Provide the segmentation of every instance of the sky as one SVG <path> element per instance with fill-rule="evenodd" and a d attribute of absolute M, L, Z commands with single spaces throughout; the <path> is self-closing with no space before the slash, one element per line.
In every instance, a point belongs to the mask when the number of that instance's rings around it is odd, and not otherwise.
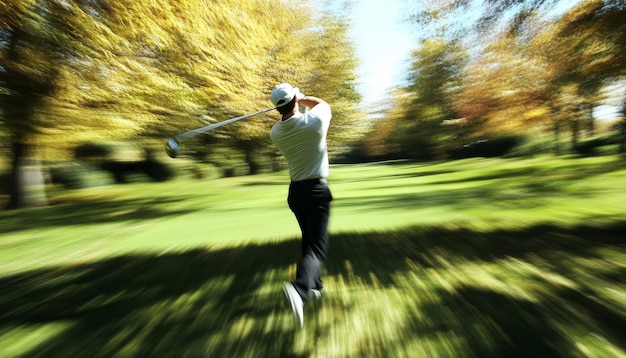
<path fill-rule="evenodd" d="M 411 50 L 417 46 L 411 35 L 411 26 L 405 21 L 401 4 L 403 0 L 364 0 L 354 1 L 350 15 L 352 23 L 350 34 L 355 45 L 357 56 L 361 64 L 358 70 L 360 81 L 358 88 L 363 97 L 362 103 L 367 106 L 383 101 L 389 88 L 401 84 L 405 79 L 409 65 L 408 61 Z M 334 2 L 339 4 L 343 2 L 339 0 Z"/>
<path fill-rule="evenodd" d="M 399 84 L 405 79 L 409 65 L 408 61 L 411 50 L 416 47 L 416 43 L 411 39 L 409 25 L 403 18 L 400 0 L 370 1 L 357 1 L 353 13 L 353 22 L 352 33 L 354 37 L 357 53 L 361 63 L 359 70 L 361 81 L 359 89 L 363 96 L 363 104 L 372 104 L 383 100 L 389 88 Z"/>
<path fill-rule="evenodd" d="M 384 104 L 390 88 L 403 84 L 406 78 L 410 64 L 410 52 L 417 48 L 417 27 L 407 21 L 408 9 L 402 6 L 407 0 L 361 0 L 352 2 L 352 7 L 349 13 L 351 24 L 350 35 L 355 45 L 357 57 L 361 63 L 358 70 L 359 84 L 357 88 L 363 97 L 362 104 L 367 107 Z M 613 103 L 596 108 L 596 117 L 614 118 L 617 108 Z M 562 0 L 555 11 L 560 13 L 581 0 Z M 340 9 L 345 0 L 331 0 L 331 6 Z"/>

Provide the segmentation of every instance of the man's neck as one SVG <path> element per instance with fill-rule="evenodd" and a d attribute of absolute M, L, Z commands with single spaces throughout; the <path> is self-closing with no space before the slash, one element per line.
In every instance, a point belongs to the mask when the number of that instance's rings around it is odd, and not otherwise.
<path fill-rule="evenodd" d="M 291 112 L 283 114 L 283 116 L 282 120 L 285 121 L 294 116 L 298 113 L 300 113 L 300 106 L 299 108 L 298 103 L 296 100 L 296 104 L 297 105 L 293 106 L 293 110 Z"/>
<path fill-rule="evenodd" d="M 297 107 L 292 111 L 283 115 L 282 117 L 282 121 L 285 121 L 291 118 L 296 115 L 299 111 Z"/>

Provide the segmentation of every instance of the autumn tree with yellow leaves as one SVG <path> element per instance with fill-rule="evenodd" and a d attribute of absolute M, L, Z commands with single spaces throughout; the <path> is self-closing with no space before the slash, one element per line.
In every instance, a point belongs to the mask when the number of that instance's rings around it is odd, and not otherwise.
<path fill-rule="evenodd" d="M 10 199 L 9 206 L 13 208 L 45 203 L 45 196 L 42 192 L 41 166 L 42 152 L 63 152 L 86 140 L 138 138 L 160 142 L 182 131 L 268 107 L 268 94 L 275 83 L 290 81 L 321 96 L 332 94 L 335 87 L 346 88 L 333 98 L 357 98 L 353 80 L 356 63 L 344 30 L 338 21 L 327 27 L 306 2 L 255 0 L 140 0 L 125 2 L 98 0 L 0 0 L 0 131 L 10 145 L 5 150 L 11 161 Z M 214 135 L 233 140 L 229 142 L 233 149 L 250 152 L 266 145 L 271 118 L 267 117 L 222 129 Z M 326 46 L 323 50 L 330 54 L 343 53 L 343 60 L 313 56 L 322 49 L 320 43 Z M 349 113 L 337 115 L 338 123 L 348 119 Z M 331 83 L 318 84 L 322 73 Z M 347 51 L 342 52 L 335 48 L 345 46 Z M 334 70 L 331 64 L 344 64 Z"/>

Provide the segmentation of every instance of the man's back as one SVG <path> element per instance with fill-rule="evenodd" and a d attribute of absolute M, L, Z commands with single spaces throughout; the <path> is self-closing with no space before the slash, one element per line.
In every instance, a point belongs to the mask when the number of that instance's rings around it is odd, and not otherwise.
<path fill-rule="evenodd" d="M 288 162 L 291 181 L 304 180 L 314 178 L 327 178 L 329 169 L 326 137 L 332 116 L 330 107 L 327 103 L 323 102 L 318 104 L 312 109 L 304 113 L 297 113 L 288 119 L 277 122 L 272 128 L 270 135 L 273 142 L 284 156 Z"/>

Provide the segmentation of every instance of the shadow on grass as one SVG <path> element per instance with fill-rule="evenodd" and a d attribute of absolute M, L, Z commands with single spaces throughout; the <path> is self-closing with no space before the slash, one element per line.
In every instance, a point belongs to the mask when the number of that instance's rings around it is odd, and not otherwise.
<path fill-rule="evenodd" d="M 288 277 L 287 269 L 295 261 L 299 243 L 292 240 L 222 249 L 201 249 L 157 255 L 141 254 L 121 256 L 96 262 L 22 273 L 0 278 L 0 333 L 55 323 L 68 325 L 50 339 L 34 345 L 24 352 L 24 357 L 129 356 L 224 356 L 289 357 L 314 355 L 315 344 L 297 350 L 298 336 L 289 322 L 280 291 L 280 283 Z M 570 356 L 577 352 L 562 326 L 571 326 L 599 336 L 624 351 L 626 341 L 624 307 L 611 306 L 585 288 L 592 284 L 608 285 L 624 283 L 624 270 L 594 275 L 598 282 L 587 282 L 573 270 L 568 259 L 599 259 L 598 248 L 624 253 L 625 222 L 609 227 L 598 228 L 587 226 L 568 229 L 552 226 L 539 226 L 519 231 L 476 232 L 471 230 L 430 227 L 375 233 L 348 233 L 333 235 L 325 274 L 344 284 L 336 289 L 377 290 L 398 286 L 397 278 L 412 272 L 420 276 L 426 270 L 442 270 L 469 262 L 493 262 L 506 258 L 526 259 L 539 257 L 549 262 L 551 269 L 576 283 L 581 290 L 552 287 L 544 280 L 551 293 L 536 301 L 520 299 L 487 288 L 462 285 L 453 293 L 437 288 L 415 294 L 438 298 L 406 314 L 409 326 L 395 343 L 408 345 L 416 339 L 436 337 L 445 345 L 445 337 L 458 336 L 465 344 L 453 354 L 470 357 L 501 356 Z M 328 298 L 336 307 L 322 327 L 312 327 L 310 340 L 321 338 L 345 325 L 345 314 L 359 310 L 358 306 L 331 300 L 342 292 L 330 292 Z M 339 330 L 347 335 L 329 340 L 349 343 L 349 332 Z M 392 347 L 381 347 L 391 357 L 399 351 Z"/>
<path fill-rule="evenodd" d="M 454 179 L 437 181 L 428 184 L 450 184 L 477 181 L 511 179 L 534 181 L 551 181 L 552 179 L 568 181 L 573 181 L 590 178 L 594 176 L 606 174 L 624 169 L 624 165 L 622 161 L 609 162 L 596 165 L 589 165 L 588 163 L 571 161 L 566 164 L 560 163 L 552 163 L 550 160 L 546 162 L 539 161 L 534 163 L 529 162 L 523 167 L 510 167 L 500 168 L 496 163 L 492 166 L 485 166 L 472 172 L 468 170 L 467 175 Z M 462 172 L 468 169 L 466 169 L 458 171 Z"/>
<path fill-rule="evenodd" d="M 607 166 L 593 170 L 571 166 L 563 170 L 558 168 L 551 172 L 534 173 L 534 168 L 492 170 L 490 173 L 456 179 L 436 181 L 425 181 L 422 185 L 418 180 L 400 185 L 394 182 L 393 187 L 394 191 L 390 193 L 382 181 L 377 181 L 376 185 L 363 190 L 369 194 L 356 197 L 342 198 L 337 194 L 336 206 L 358 208 L 363 211 L 412 209 L 445 207 L 452 212 L 471 210 L 482 207 L 510 209 L 538 209 L 552 206 L 552 202 L 546 199 L 560 199 L 564 200 L 579 199 L 591 200 L 598 194 L 594 191 L 571 188 L 572 184 L 583 183 L 597 175 L 608 173 L 622 168 L 615 166 Z M 432 185 L 450 185 L 428 190 Z M 419 174 L 399 174 L 403 176 L 419 177 Z"/>
<path fill-rule="evenodd" d="M 259 246 L 254 245 L 213 251 L 200 249 L 160 255 L 127 255 L 92 263 L 31 272 L 0 279 L 0 331 L 27 326 L 38 326 L 56 322 L 70 323 L 68 327 L 53 338 L 27 352 L 24 357 L 133 356 L 171 357 L 176 356 L 233 356 L 257 343 L 264 344 L 262 337 L 270 336 L 276 350 L 263 349 L 276 356 L 289 356 L 293 343 L 293 335 L 278 334 L 274 328 L 254 327 L 250 336 L 221 339 L 241 320 L 249 316 L 258 318 L 271 316 L 277 310 L 284 311 L 279 289 L 266 295 L 256 291 L 268 282 L 264 275 L 274 268 L 286 268 L 291 262 L 287 253 L 297 252 L 297 241 Z"/>
<path fill-rule="evenodd" d="M 183 208 L 173 208 L 178 204 L 190 201 L 191 197 L 151 197 L 131 199 L 92 198 L 76 199 L 69 203 L 55 203 L 49 206 L 24 210 L 19 210 L 3 212 L 0 227 L 0 233 L 9 233 L 29 229 L 35 226 L 45 228 L 59 226 L 107 223 L 121 221 L 154 219 L 152 218 L 182 215 L 196 210 L 187 207 Z"/>
<path fill-rule="evenodd" d="M 566 192 L 568 196 L 589 196 L 590 193 L 579 192 L 568 190 L 567 186 L 578 182 L 590 180 L 596 176 L 607 174 L 624 169 L 623 162 L 606 163 L 594 166 L 583 163 L 570 162 L 566 165 L 547 165 L 542 161 L 522 167 L 515 168 L 507 167 L 501 168 L 496 166 L 490 167 L 477 167 L 470 170 L 463 166 L 459 167 L 460 176 L 455 177 L 445 176 L 441 177 L 437 175 L 453 173 L 455 171 L 418 171 L 377 177 L 375 180 L 407 178 L 423 178 L 431 176 L 422 182 L 418 181 L 401 185 L 394 185 L 395 188 L 437 185 L 451 185 L 448 190 L 454 191 L 456 199 L 457 192 L 462 195 L 469 194 L 468 199 L 482 200 L 487 197 L 493 200 L 517 200 L 519 195 L 503 196 L 501 191 L 493 189 L 503 186 L 523 192 L 523 197 L 530 195 L 561 195 Z M 425 201 L 431 198 L 424 193 L 414 195 L 414 200 L 410 200 L 410 196 L 404 194 L 404 201 L 408 200 L 417 205 L 424 205 Z M 465 190 L 460 190 L 454 184 L 467 184 Z M 485 182 L 485 184 L 477 186 L 476 182 Z M 374 187 L 371 189 L 384 189 L 387 187 Z M 402 194 L 397 199 L 403 200 Z M 437 199 L 442 199 L 438 194 Z"/>
<path fill-rule="evenodd" d="M 568 191 L 564 187 L 545 182 L 536 181 L 519 184 L 504 189 L 496 187 L 492 182 L 465 188 L 449 188 L 442 190 L 434 190 L 414 192 L 410 189 L 416 185 L 407 185 L 403 192 L 372 194 L 366 196 L 345 198 L 337 197 L 336 206 L 358 208 L 363 211 L 387 210 L 392 209 L 398 210 L 422 208 L 447 208 L 452 212 L 456 212 L 484 207 L 510 209 L 525 209 L 549 207 L 552 202 L 545 200 L 560 198 L 564 200 L 593 198 L 594 192 L 576 191 Z M 385 189 L 381 187 L 377 189 Z"/>

